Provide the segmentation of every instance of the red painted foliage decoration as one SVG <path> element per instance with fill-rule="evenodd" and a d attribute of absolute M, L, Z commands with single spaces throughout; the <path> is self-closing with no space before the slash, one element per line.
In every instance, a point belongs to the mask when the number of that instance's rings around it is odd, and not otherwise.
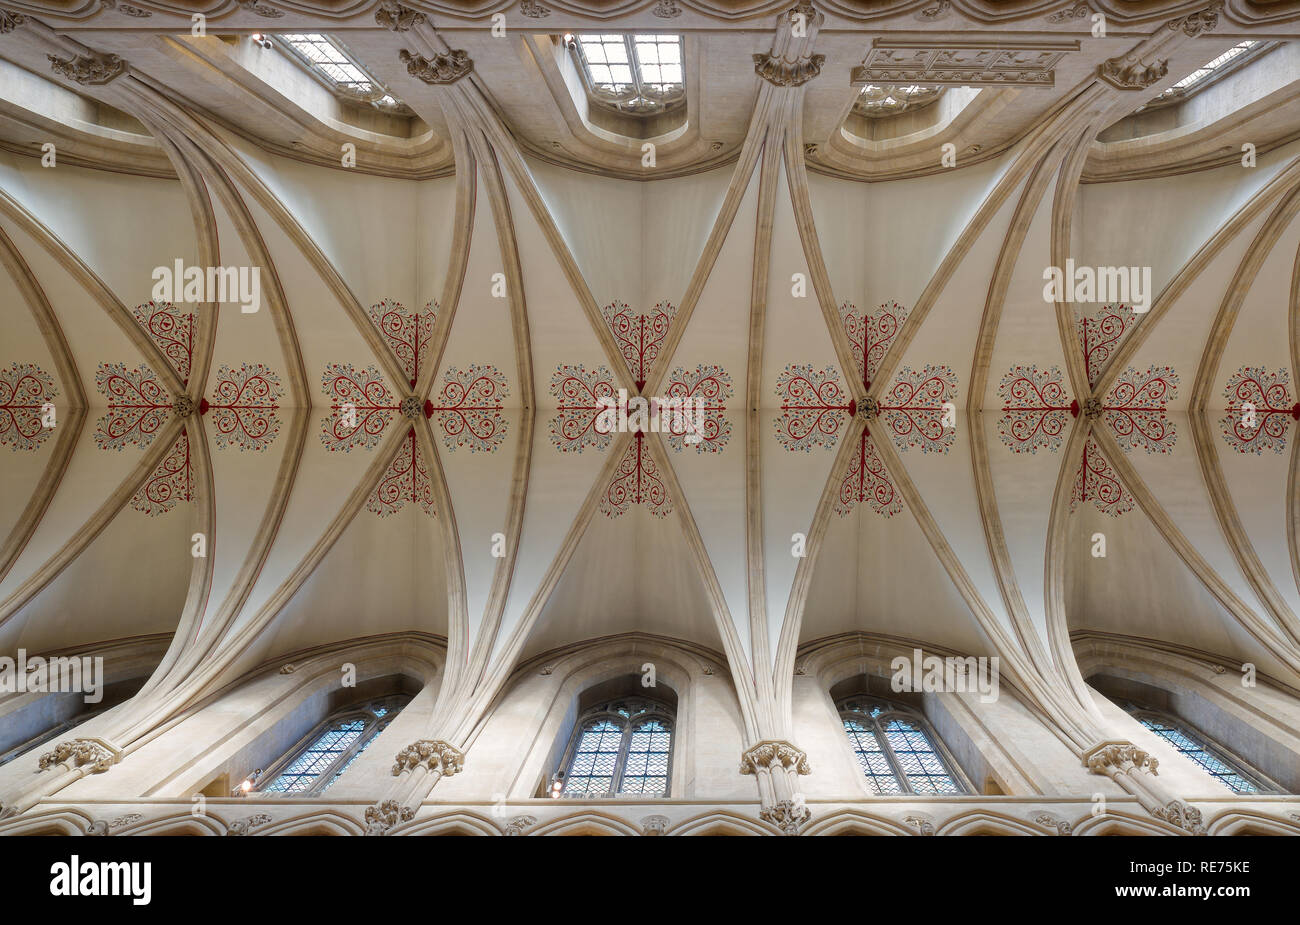
<path fill-rule="evenodd" d="M 331 414 L 322 419 L 321 441 L 327 450 L 350 452 L 353 447 L 374 448 L 399 408 L 396 400 L 373 365 L 357 371 L 351 364 L 335 364 L 327 366 L 322 376 L 322 391 L 330 401 Z"/>
<path fill-rule="evenodd" d="M 445 446 L 450 450 L 467 445 L 471 452 L 491 452 L 497 449 L 506 438 L 507 422 L 502 412 L 509 390 L 504 375 L 492 365 L 472 365 L 463 371 L 451 366 L 444 375 L 444 384 L 437 398 L 426 404 L 426 415 L 434 417 L 443 429 Z"/>
<path fill-rule="evenodd" d="M 35 364 L 20 364 L 15 362 L 7 369 L 0 368 L 0 445 L 8 445 L 14 450 L 34 450 L 47 439 L 52 429 L 45 427 L 42 419 L 47 405 L 51 406 L 58 391 L 51 376 Z"/>
<path fill-rule="evenodd" d="M 94 437 L 97 446 L 102 449 L 121 449 L 129 443 L 147 448 L 172 411 L 172 400 L 146 363 L 135 369 L 128 370 L 123 363 L 113 364 L 100 364 L 96 376 L 97 389 L 107 398 L 106 412 L 98 421 Z"/>
<path fill-rule="evenodd" d="M 435 516 L 431 483 L 414 428 L 409 428 L 407 436 L 391 461 L 382 479 L 367 500 L 367 509 L 381 517 L 385 517 L 397 512 L 408 502 L 419 506 L 428 515 Z"/>
<path fill-rule="evenodd" d="M 676 313 L 676 307 L 668 302 L 660 302 L 651 311 L 643 313 L 633 313 L 627 304 L 617 301 L 602 307 L 601 313 L 611 330 L 639 390 L 644 389 L 652 365 L 657 358 Z"/>
<path fill-rule="evenodd" d="M 550 423 L 550 438 L 560 452 L 582 452 L 587 445 L 603 450 L 610 444 L 612 431 L 599 421 L 601 399 L 607 404 L 618 401 L 618 390 L 610 370 L 602 365 L 590 371 L 580 364 L 575 366 L 561 365 L 553 373 L 549 390 L 557 405 L 557 413 Z"/>
<path fill-rule="evenodd" d="M 1121 374 L 1103 403 L 1103 419 L 1115 434 L 1121 446 L 1127 449 L 1140 447 L 1148 452 L 1169 453 L 1176 440 L 1175 424 L 1167 418 L 1167 405 L 1177 394 L 1178 377 L 1171 367 L 1152 367 L 1142 373 L 1130 367 Z"/>
<path fill-rule="evenodd" d="M 1095 315 L 1086 317 L 1080 312 L 1075 315 L 1076 332 L 1083 351 L 1089 383 L 1095 385 L 1103 370 L 1125 334 L 1132 329 L 1136 319 L 1132 308 L 1124 304 L 1103 305 Z"/>
<path fill-rule="evenodd" d="M 236 446 L 243 450 L 262 451 L 271 445 L 281 428 L 276 412 L 283 390 L 277 375 L 263 364 L 242 364 L 237 371 L 223 365 L 218 372 L 212 401 L 203 400 L 200 407 L 203 414 L 210 415 L 214 429 L 214 442 L 219 449 Z"/>
<path fill-rule="evenodd" d="M 644 432 L 634 432 L 632 441 L 600 498 L 599 508 L 608 517 L 617 517 L 628 511 L 631 505 L 643 505 L 654 516 L 662 518 L 672 511 L 671 501 L 658 469 L 646 444 Z"/>
<path fill-rule="evenodd" d="M 1003 413 L 999 421 L 999 437 L 1013 452 L 1035 454 L 1041 447 L 1057 453 L 1062 443 L 1064 430 L 1071 417 L 1077 417 L 1079 410 L 1078 402 L 1070 399 L 1065 390 L 1061 369 L 1054 366 L 1045 371 L 1035 367 L 1015 366 L 1002 379 L 998 391 Z"/>
<path fill-rule="evenodd" d="M 865 315 L 850 303 L 846 302 L 840 306 L 841 321 L 850 344 L 858 375 L 868 390 L 879 369 L 880 363 L 908 315 L 908 310 L 896 302 L 883 303 L 873 314 Z"/>
<path fill-rule="evenodd" d="M 945 405 L 949 405 L 954 414 L 957 383 L 956 375 L 948 366 L 926 366 L 918 372 L 904 366 L 893 387 L 880 399 L 879 408 L 896 446 L 905 451 L 912 446 L 919 446 L 923 452 L 948 453 L 955 441 L 955 418 L 945 427 Z"/>
<path fill-rule="evenodd" d="M 1223 393 L 1227 403 L 1226 414 L 1220 421 L 1221 430 L 1227 444 L 1240 453 L 1260 454 L 1267 448 L 1279 453 L 1284 450 L 1292 420 L 1300 420 L 1300 403 L 1292 404 L 1289 388 L 1289 372 L 1284 368 L 1271 373 L 1262 367 L 1242 367 L 1230 376 Z"/>
<path fill-rule="evenodd" d="M 729 440 L 732 428 L 724 413 L 733 392 L 731 377 L 719 366 L 698 365 L 692 372 L 679 367 L 670 374 L 665 390 L 665 398 L 680 403 L 673 408 L 691 408 L 697 401 L 703 412 L 696 421 L 696 415 L 666 410 L 660 412 L 660 428 L 668 434 L 667 441 L 676 453 L 693 445 L 698 452 L 720 452 Z"/>
<path fill-rule="evenodd" d="M 778 378 L 776 392 L 780 402 L 781 414 L 774 422 L 778 442 L 788 450 L 809 452 L 814 444 L 830 449 L 837 441 L 840 428 L 856 413 L 856 403 L 846 395 L 840 384 L 838 371 L 831 367 L 818 371 L 809 364 L 801 365 L 788 365 Z"/>
<path fill-rule="evenodd" d="M 131 505 L 135 510 L 154 516 L 172 510 L 179 501 L 191 502 L 194 496 L 194 484 L 187 431 L 182 430 L 173 445 L 150 476 L 132 498 Z"/>
<path fill-rule="evenodd" d="M 854 453 L 850 460 L 848 470 L 841 483 L 834 509 L 839 516 L 846 516 L 858 503 L 863 503 L 882 516 L 891 517 L 903 509 L 902 498 L 895 487 L 883 462 L 877 453 L 868 432 L 864 429 L 859 442 L 858 452 Z"/>
<path fill-rule="evenodd" d="M 1123 487 L 1110 463 L 1106 459 L 1090 435 L 1085 444 L 1082 460 L 1074 481 L 1071 497 L 1071 513 L 1082 503 L 1090 502 L 1105 514 L 1116 517 L 1133 509 L 1135 500 Z"/>
<path fill-rule="evenodd" d="M 389 345 L 407 375 L 410 386 L 414 388 L 418 380 L 422 365 L 427 359 L 427 348 L 436 320 L 436 303 L 427 303 L 423 311 L 412 312 L 399 302 L 392 300 L 384 300 L 368 308 L 369 316 Z"/>
<path fill-rule="evenodd" d="M 133 312 L 136 319 L 175 370 L 183 384 L 188 384 L 191 371 L 194 331 L 194 312 L 179 312 L 172 302 L 151 301 L 134 307 Z"/>

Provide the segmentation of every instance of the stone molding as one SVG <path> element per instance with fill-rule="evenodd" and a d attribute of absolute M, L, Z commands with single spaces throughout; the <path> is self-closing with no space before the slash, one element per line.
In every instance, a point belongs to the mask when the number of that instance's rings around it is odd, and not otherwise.
<path fill-rule="evenodd" d="M 1080 50 L 1079 40 L 1016 43 L 961 40 L 937 44 L 921 39 L 875 38 L 862 64 L 851 70 L 851 83 L 855 85 L 907 83 L 984 87 L 1054 87 L 1054 70 L 1065 55 Z"/>

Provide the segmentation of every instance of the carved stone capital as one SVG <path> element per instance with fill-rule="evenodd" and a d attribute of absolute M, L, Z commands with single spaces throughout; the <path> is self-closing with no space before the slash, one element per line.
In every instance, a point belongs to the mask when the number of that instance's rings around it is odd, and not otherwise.
<path fill-rule="evenodd" d="M 440 85 L 453 84 L 473 70 L 473 63 L 466 51 L 457 49 L 446 53 L 437 54 L 431 59 L 404 49 L 399 54 L 399 59 L 405 63 L 410 74 L 429 84 Z"/>
<path fill-rule="evenodd" d="M 91 53 L 90 55 L 78 55 L 67 59 L 52 55 L 46 55 L 54 72 L 81 85 L 104 85 L 125 73 L 128 64 L 116 54 Z"/>
<path fill-rule="evenodd" d="M 403 6 L 395 0 L 382 0 L 375 12 L 375 20 L 377 24 L 391 31 L 398 32 L 405 32 L 410 30 L 413 26 L 421 24 L 427 20 L 424 13 Z"/>
<path fill-rule="evenodd" d="M 1171 21 L 1166 24 L 1169 29 L 1173 31 L 1182 30 L 1188 37 L 1195 37 L 1203 33 L 1212 31 L 1217 27 L 1222 4 L 1217 0 L 1206 8 L 1192 13 L 1188 15 Z"/>
<path fill-rule="evenodd" d="M 670 820 L 666 816 L 660 815 L 651 815 L 641 819 L 642 833 L 645 836 L 663 836 Z"/>
<path fill-rule="evenodd" d="M 1170 801 L 1164 806 L 1153 811 L 1153 815 L 1166 821 L 1194 835 L 1205 835 L 1207 830 L 1202 821 L 1202 815 L 1200 811 L 1181 800 L 1176 799 Z"/>
<path fill-rule="evenodd" d="M 800 828 L 811 818 L 811 812 L 802 801 L 781 800 L 772 806 L 761 809 L 759 814 L 760 818 L 775 825 L 787 836 L 798 836 Z"/>
<path fill-rule="evenodd" d="M 504 828 L 504 836 L 522 836 L 524 829 L 531 827 L 537 823 L 536 817 L 529 815 L 521 815 L 513 818 L 508 822 Z"/>
<path fill-rule="evenodd" d="M 105 741 L 97 738 L 79 738 L 58 743 L 52 751 L 42 754 L 39 759 L 39 769 L 43 771 L 63 764 L 77 768 L 87 768 L 89 773 L 101 773 L 107 770 L 120 759 L 120 752 Z"/>
<path fill-rule="evenodd" d="M 776 740 L 767 740 L 760 742 L 743 753 L 740 768 L 740 774 L 754 774 L 760 769 L 768 769 L 779 767 L 796 770 L 798 774 L 805 775 L 811 773 L 807 760 L 806 753 L 787 742 Z"/>
<path fill-rule="evenodd" d="M 396 800 L 387 800 L 369 807 L 365 810 L 366 836 L 383 836 L 400 822 L 410 821 L 414 815 L 414 808 L 402 805 Z"/>
<path fill-rule="evenodd" d="M 1098 73 L 1101 78 L 1117 88 L 1125 90 L 1142 90 L 1148 88 L 1168 75 L 1168 59 L 1145 64 L 1135 57 L 1118 56 L 1105 61 L 1099 68 Z"/>
<path fill-rule="evenodd" d="M 777 87 L 798 87 L 819 76 L 826 56 L 819 54 L 797 58 L 792 60 L 769 52 L 753 55 L 755 73 Z"/>
<path fill-rule="evenodd" d="M 266 813 L 259 813 L 231 823 L 226 833 L 227 836 L 246 836 L 251 829 L 265 824 L 271 821 L 271 815 Z"/>
<path fill-rule="evenodd" d="M 395 777 L 404 771 L 423 766 L 432 771 L 437 771 L 443 776 L 452 776 L 463 769 L 464 756 L 461 751 L 443 740 L 418 740 L 402 749 L 396 756 L 396 761 L 391 772 Z"/>
<path fill-rule="evenodd" d="M 1098 744 L 1084 754 L 1083 762 L 1091 772 L 1111 777 L 1137 770 L 1157 776 L 1158 761 L 1143 750 L 1131 743 L 1120 741 L 1109 741 Z"/>
<path fill-rule="evenodd" d="M 20 13 L 0 9 L 0 34 L 6 34 L 12 32 L 17 27 L 27 22 L 27 17 Z"/>

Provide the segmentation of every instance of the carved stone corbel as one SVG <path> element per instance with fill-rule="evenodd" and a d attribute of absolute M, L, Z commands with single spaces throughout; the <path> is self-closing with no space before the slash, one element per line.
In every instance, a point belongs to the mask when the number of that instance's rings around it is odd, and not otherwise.
<path fill-rule="evenodd" d="M 1050 813 L 1044 811 L 1036 814 L 1033 818 L 1033 822 L 1050 829 L 1054 829 L 1057 835 L 1064 836 L 1069 836 L 1072 832 L 1072 825 L 1068 822 Z"/>
<path fill-rule="evenodd" d="M 406 806 L 402 806 L 397 800 L 387 800 L 368 807 L 365 811 L 366 830 L 364 834 L 368 836 L 381 836 L 385 835 L 400 822 L 410 821 L 414 816 L 414 808 Z"/>
<path fill-rule="evenodd" d="M 405 32 L 427 20 L 424 13 L 403 6 L 395 0 L 382 0 L 375 12 L 375 20 L 377 24 L 391 31 L 398 32 Z"/>
<path fill-rule="evenodd" d="M 1204 835 L 1208 832 L 1202 822 L 1202 815 L 1200 811 L 1180 799 L 1170 800 L 1164 807 L 1153 810 L 1152 814 L 1194 835 Z"/>
<path fill-rule="evenodd" d="M 818 54 L 791 59 L 769 53 L 753 54 L 754 70 L 757 75 L 778 87 L 798 87 L 819 76 L 826 55 Z"/>
<path fill-rule="evenodd" d="M 77 55 L 70 58 L 61 58 L 55 55 L 47 55 L 53 71 L 57 74 L 82 85 L 101 85 L 109 83 L 126 72 L 127 64 L 122 58 L 115 54 L 92 53 L 88 55 Z"/>
<path fill-rule="evenodd" d="M 120 760 L 121 753 L 103 740 L 96 738 L 79 738 L 58 743 L 52 751 L 42 754 L 39 759 L 39 770 L 44 771 L 65 763 L 71 768 L 84 768 L 90 773 L 102 773 Z"/>
<path fill-rule="evenodd" d="M 1136 771 L 1157 775 L 1158 760 L 1152 757 L 1148 753 L 1131 743 L 1119 741 L 1102 742 L 1084 754 L 1083 761 L 1092 773 L 1107 776 L 1112 779 Z"/>
<path fill-rule="evenodd" d="M 1162 80 L 1168 73 L 1168 60 L 1164 59 L 1147 64 L 1142 63 L 1136 56 L 1118 56 L 1105 61 L 1099 68 L 1099 76 L 1112 85 L 1122 90 L 1143 90 Z"/>
<path fill-rule="evenodd" d="M 524 829 L 531 827 L 537 823 L 537 818 L 530 815 L 522 815 L 512 818 L 504 827 L 503 834 L 506 836 L 522 836 Z"/>
<path fill-rule="evenodd" d="M 754 774 L 759 770 L 769 770 L 775 767 L 791 769 L 802 775 L 810 774 L 811 770 L 807 760 L 806 753 L 787 742 L 776 740 L 763 740 L 743 753 L 740 768 L 740 774 Z"/>
<path fill-rule="evenodd" d="M 1212 31 L 1217 27 L 1222 3 L 1217 1 L 1204 9 L 1171 21 L 1166 24 L 1171 31 L 1176 31 L 1180 30 L 1190 37 L 1195 37 L 1201 34 Z"/>
<path fill-rule="evenodd" d="M 259 813 L 234 822 L 230 824 L 226 833 L 227 836 L 246 836 L 251 829 L 265 824 L 271 821 L 271 815 L 266 813 Z"/>
<path fill-rule="evenodd" d="M 670 820 L 666 816 L 660 815 L 651 815 L 641 819 L 642 834 L 645 836 L 663 836 Z"/>
<path fill-rule="evenodd" d="M 27 22 L 27 17 L 20 13 L 0 9 L 0 34 L 7 34 L 13 32 L 15 28 Z"/>
<path fill-rule="evenodd" d="M 442 776 L 452 776 L 463 769 L 464 756 L 461 751 L 443 740 L 426 740 L 418 741 L 402 749 L 397 755 L 392 771 L 393 776 L 399 776 L 403 771 L 412 770 L 421 766 Z"/>
<path fill-rule="evenodd" d="M 923 836 L 935 836 L 935 828 L 932 822 L 928 819 L 924 817 L 916 815 L 908 815 L 903 821 L 917 829 L 917 834 Z"/>
<path fill-rule="evenodd" d="M 438 53 L 431 59 L 404 49 L 399 54 L 400 60 L 406 64 L 408 72 L 426 83 L 436 85 L 448 85 L 454 83 L 472 71 L 473 63 L 466 51 L 458 49 L 445 53 Z"/>
<path fill-rule="evenodd" d="M 785 836 L 797 836 L 801 827 L 811 818 L 812 813 L 802 801 L 782 800 L 771 806 L 762 808 L 759 814 L 760 818 L 777 826 Z"/>

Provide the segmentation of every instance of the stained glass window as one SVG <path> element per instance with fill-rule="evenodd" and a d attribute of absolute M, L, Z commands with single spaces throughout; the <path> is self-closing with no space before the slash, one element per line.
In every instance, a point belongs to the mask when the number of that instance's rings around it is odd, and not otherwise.
<path fill-rule="evenodd" d="M 319 33 L 294 33 L 275 36 L 283 45 L 288 47 L 307 68 L 331 87 L 347 96 L 384 107 L 396 108 L 402 105 L 333 38 Z"/>
<path fill-rule="evenodd" d="M 667 110 L 684 100 L 684 62 L 681 36 L 658 34 L 579 34 L 572 43 L 587 79 L 589 94 L 598 102 L 621 111 L 650 114 Z"/>
<path fill-rule="evenodd" d="M 867 697 L 854 697 L 841 702 L 839 709 L 846 735 L 873 792 L 882 795 L 906 793 L 929 794 L 959 794 L 967 791 L 941 749 L 927 722 L 918 714 L 898 704 Z"/>
<path fill-rule="evenodd" d="M 332 717 L 319 727 L 285 759 L 272 768 L 268 776 L 271 782 L 262 788 L 263 792 L 314 796 L 324 793 L 370 745 L 407 701 L 405 697 L 398 696 L 367 704 L 359 708 L 354 707 Z"/>
<path fill-rule="evenodd" d="M 672 710 L 654 700 L 624 699 L 603 704 L 585 713 L 580 721 L 569 751 L 563 789 L 563 796 L 602 796 L 634 794 L 652 797 L 665 797 L 669 791 L 673 728 Z"/>
<path fill-rule="evenodd" d="M 1179 753 L 1189 758 L 1208 774 L 1218 780 L 1235 793 L 1258 793 L 1265 789 L 1243 768 L 1221 753 L 1204 738 L 1167 715 L 1140 708 L 1130 703 L 1122 703 L 1123 707 L 1148 729 L 1155 733 L 1175 747 Z"/>

